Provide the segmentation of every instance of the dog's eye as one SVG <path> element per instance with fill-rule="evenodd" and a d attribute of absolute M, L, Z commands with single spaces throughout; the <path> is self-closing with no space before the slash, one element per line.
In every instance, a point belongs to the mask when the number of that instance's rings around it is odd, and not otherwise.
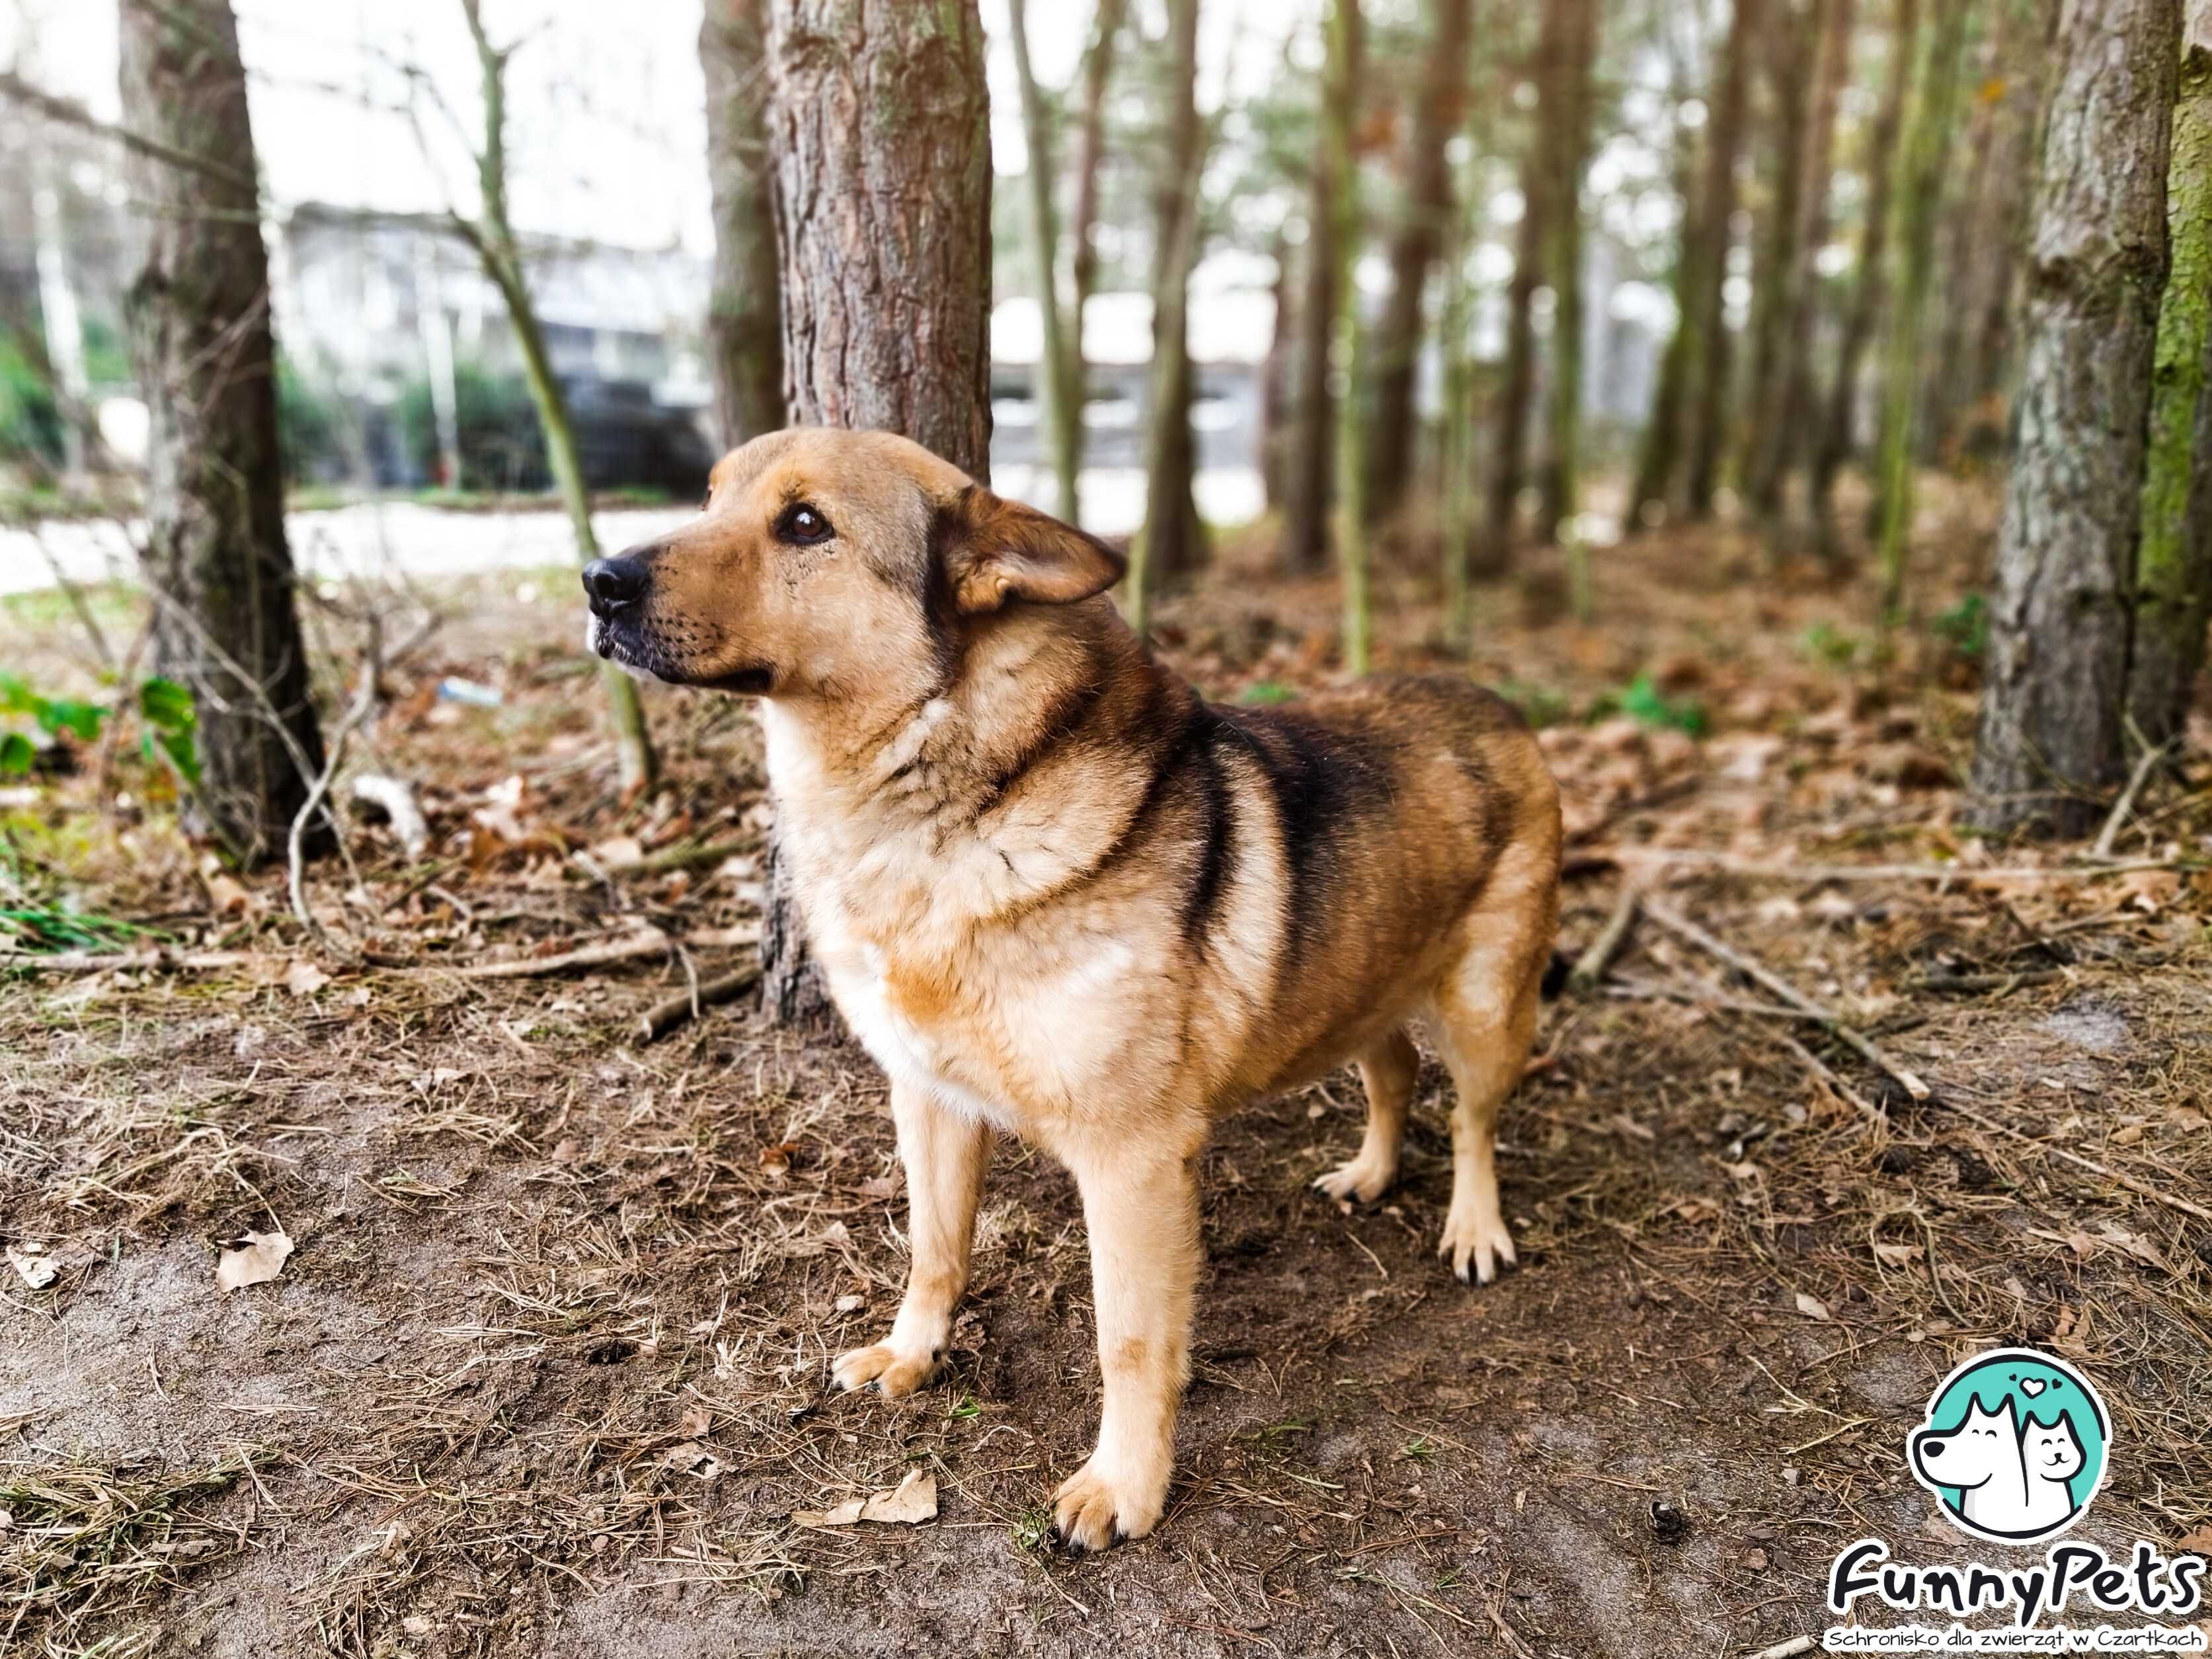
<path fill-rule="evenodd" d="M 786 507 L 776 523 L 775 532 L 780 540 L 799 545 L 812 545 L 828 540 L 833 533 L 830 525 L 824 516 L 809 503 L 798 502 Z"/>

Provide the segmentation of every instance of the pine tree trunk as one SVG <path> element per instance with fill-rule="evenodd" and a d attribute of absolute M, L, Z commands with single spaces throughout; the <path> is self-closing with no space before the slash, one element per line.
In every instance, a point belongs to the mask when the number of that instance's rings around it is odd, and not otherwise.
<path fill-rule="evenodd" d="M 1545 255 L 1551 239 L 1549 220 L 1551 205 L 1546 139 L 1540 125 L 1532 133 L 1522 168 L 1522 216 L 1517 228 L 1513 272 L 1508 284 L 1504 362 L 1495 404 L 1491 471 L 1487 485 L 1485 567 L 1494 572 L 1508 568 L 1528 468 L 1528 454 L 1534 398 L 1536 356 L 1533 310 L 1534 295 L 1542 283 Z M 1552 62 L 1559 44 L 1552 23 L 1559 9 L 1556 0 L 1548 9 L 1530 73 L 1542 100 L 1542 88 L 1553 82 Z"/>
<path fill-rule="evenodd" d="M 1338 187 L 1325 143 L 1313 165 L 1303 260 L 1303 289 L 1292 311 L 1297 345 L 1291 426 L 1283 447 L 1284 500 L 1278 562 L 1287 573 L 1312 575 L 1324 568 L 1328 554 L 1333 447 L 1336 436 L 1331 350 L 1338 315 L 1339 258 L 1335 246 Z"/>
<path fill-rule="evenodd" d="M 132 357 L 149 414 L 143 578 L 158 600 L 154 634 L 155 671 L 194 692 L 200 777 L 197 816 L 241 865 L 251 866 L 281 851 L 323 760 L 283 521 L 283 476 L 276 423 L 266 252 L 259 228 L 255 155 L 234 21 L 228 0 L 171 0 L 161 9 L 127 3 L 120 8 L 120 89 L 136 131 L 204 164 L 189 167 L 133 154 L 129 165 L 148 240 L 126 301 Z"/>
<path fill-rule="evenodd" d="M 708 161 L 715 242 L 706 326 L 721 441 L 730 448 L 785 424 L 777 252 L 765 127 L 767 88 L 762 0 L 707 0 L 698 46 L 707 92 Z"/>
<path fill-rule="evenodd" d="M 2208 618 L 2212 618 L 2212 0 L 2187 0 L 2184 58 L 2173 125 L 2167 209 L 2172 260 L 2160 318 L 2140 547 L 2129 709 L 2143 739 L 2156 746 L 2180 736 L 2205 654 Z"/>
<path fill-rule="evenodd" d="M 983 36 L 975 0 L 771 0 L 769 13 L 769 143 L 776 179 L 787 404 L 795 423 L 899 431 L 982 481 L 988 481 L 991 162 Z M 771 847 L 762 951 L 764 1005 L 781 1024 L 810 1023 L 829 1015 L 830 1003 L 809 957 L 784 867 Z"/>
<path fill-rule="evenodd" d="M 1077 366 L 1072 356 L 1059 282 L 1059 229 L 1054 197 L 1056 177 L 1049 112 L 1033 70 L 1027 40 L 1028 0 L 1009 0 L 1010 38 L 1017 74 L 1028 158 L 1026 174 L 1032 270 L 1042 327 L 1038 377 L 1041 440 L 1057 483 L 1060 516 L 1072 523 L 1078 519 L 1081 404 L 1069 378 Z"/>
<path fill-rule="evenodd" d="M 2168 271 L 2166 191 L 2179 62 L 2180 0 L 2063 0 L 2034 212 L 2017 440 L 2000 541 L 1979 732 L 1972 781 L 1981 823 L 2078 834 L 2094 823 L 2127 765 L 2123 738 L 2135 562 L 2143 520 L 2146 438 L 2153 394 L 2160 307 Z"/>
<path fill-rule="evenodd" d="M 1338 305 L 1333 325 L 1338 356 L 1345 366 L 1345 389 L 1337 414 L 1334 453 L 1335 505 L 1334 536 L 1343 599 L 1343 663 L 1348 674 L 1364 677 L 1370 665 L 1370 608 L 1361 411 L 1364 377 L 1364 348 L 1352 268 L 1361 237 L 1354 138 L 1364 39 L 1359 0 L 1329 0 L 1321 145 L 1333 180 L 1330 249 L 1336 266 L 1332 284 Z"/>
<path fill-rule="evenodd" d="M 1678 125 L 1674 132 L 1674 183 L 1682 213 L 1671 288 L 1677 322 L 1661 354 L 1651 406 L 1642 434 L 1626 528 L 1632 534 L 1661 522 L 1670 507 L 1673 487 L 1680 465 L 1680 445 L 1692 362 L 1697 357 L 1695 313 L 1690 299 L 1698 283 L 1694 262 L 1698 247 L 1693 186 L 1694 144 L 1689 130 Z"/>
<path fill-rule="evenodd" d="M 1943 197 L 1943 170 L 1956 123 L 1959 83 L 1973 0 L 1935 0 L 1933 26 L 1917 79 L 1911 124 L 1900 163 L 1901 214 L 1896 274 L 1884 347 L 1883 408 L 1877 477 L 1878 556 L 1881 577 L 1879 619 L 1886 629 L 1900 618 L 1914 505 L 1915 421 L 1923 372 L 1923 343 L 1933 269 L 1934 240 Z"/>
<path fill-rule="evenodd" d="M 588 490 L 564 393 L 555 376 L 522 264 L 520 245 L 508 215 L 505 139 L 505 70 L 513 46 L 494 46 L 484 28 L 479 0 L 461 0 L 478 59 L 483 115 L 483 148 L 477 157 L 481 205 L 478 222 L 456 222 L 476 251 L 487 277 L 501 294 L 523 363 L 525 383 L 545 441 L 550 471 L 571 524 L 579 564 L 592 562 L 600 553 L 591 517 Z M 635 681 L 611 663 L 601 663 L 599 672 L 615 732 L 619 779 L 625 794 L 634 796 L 653 787 L 658 769 Z"/>
<path fill-rule="evenodd" d="M 1158 586 L 1188 574 L 1200 563 L 1202 533 L 1192 492 L 1196 457 L 1189 417 L 1194 381 L 1187 326 L 1188 277 L 1198 245 L 1204 134 L 1196 104 L 1198 0 L 1169 0 L 1170 70 L 1166 88 L 1167 143 L 1156 201 L 1157 254 L 1153 296 L 1153 349 L 1149 401 L 1146 514 L 1133 548 L 1124 588 L 1125 611 L 1133 629 L 1146 631 L 1151 593 Z"/>
<path fill-rule="evenodd" d="M 1886 93 L 1870 137 L 1865 172 L 1868 192 L 1864 235 L 1858 258 L 1853 292 L 1838 348 L 1837 367 L 1808 491 L 1824 556 L 1832 566 L 1840 561 L 1840 544 L 1833 510 L 1834 484 L 1844 466 L 1856 452 L 1859 401 L 1865 351 L 1872 342 L 1887 289 L 1887 246 L 1892 226 L 1897 151 L 1919 46 L 1919 0 L 1896 0 Z"/>
<path fill-rule="evenodd" d="M 1542 528 L 1547 539 L 1568 533 L 1561 529 L 1578 513 L 1584 319 L 1583 188 L 1589 161 L 1597 21 L 1595 0 L 1552 0 L 1562 20 L 1556 52 L 1547 54 L 1550 74 L 1542 106 L 1544 130 L 1550 153 L 1546 171 L 1549 209 L 1545 261 L 1548 283 L 1555 297 L 1552 336 L 1552 372 L 1549 408 L 1550 452 L 1544 466 Z"/>
<path fill-rule="evenodd" d="M 1698 263 L 1700 286 L 1693 299 L 1698 308 L 1697 341 L 1703 360 L 1695 368 L 1696 388 L 1688 425 L 1688 469 L 1685 498 L 1689 517 L 1699 520 L 1711 515 L 1729 437 L 1734 341 L 1726 325 L 1724 296 L 1737 196 L 1736 173 L 1746 129 L 1756 45 L 1765 27 L 1765 0 L 1737 0 L 1711 125 L 1700 232 L 1705 244 Z"/>
<path fill-rule="evenodd" d="M 1824 73 L 1815 91 L 1814 76 L 1844 0 L 1780 0 L 1780 9 L 1769 29 L 1768 72 L 1772 115 L 1772 192 L 1753 285 L 1753 354 L 1749 408 L 1741 432 L 1746 499 L 1754 517 L 1771 524 L 1779 511 L 1784 426 L 1809 307 L 1810 254 L 1806 240 L 1820 228 L 1815 204 L 1824 194 L 1825 149 L 1815 139 L 1824 113 L 1832 120 L 1834 82 Z"/>
<path fill-rule="evenodd" d="M 1079 489 L 1064 515 L 1071 523 L 1079 521 L 1080 471 L 1084 445 L 1084 410 L 1089 387 L 1083 334 L 1088 303 L 1097 283 L 1097 253 L 1093 240 L 1098 214 L 1099 176 L 1105 141 L 1105 108 L 1126 0 L 1097 0 L 1091 37 L 1082 64 L 1082 103 L 1075 165 L 1075 195 L 1068 234 L 1071 246 L 1071 295 L 1065 345 L 1068 364 L 1063 384 L 1070 389 Z"/>
<path fill-rule="evenodd" d="M 1297 345 L 1297 301 L 1291 247 L 1287 240 L 1279 230 L 1272 246 L 1276 273 L 1273 287 L 1273 312 L 1268 349 L 1261 367 L 1260 384 L 1261 425 L 1259 445 L 1265 503 L 1269 512 L 1282 512 L 1286 500 L 1287 449 L 1295 438 L 1294 380 Z"/>
<path fill-rule="evenodd" d="M 1367 507 L 1378 520 L 1394 516 L 1403 502 L 1416 454 L 1415 369 L 1425 329 L 1425 300 L 1447 218 L 1455 210 L 1446 147 L 1463 122 L 1468 89 L 1470 0 L 1429 0 L 1430 31 L 1425 64 L 1406 151 L 1404 210 L 1390 245 L 1391 289 L 1372 342 L 1373 385 L 1367 451 Z"/>

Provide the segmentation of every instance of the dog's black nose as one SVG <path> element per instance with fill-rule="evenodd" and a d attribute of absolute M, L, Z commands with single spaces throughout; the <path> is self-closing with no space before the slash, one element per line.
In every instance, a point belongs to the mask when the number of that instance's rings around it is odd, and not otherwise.
<path fill-rule="evenodd" d="M 645 594 L 649 582 L 649 569 L 644 560 L 630 556 L 597 559 L 585 567 L 581 579 L 593 609 L 604 611 L 620 610 L 636 604 Z"/>

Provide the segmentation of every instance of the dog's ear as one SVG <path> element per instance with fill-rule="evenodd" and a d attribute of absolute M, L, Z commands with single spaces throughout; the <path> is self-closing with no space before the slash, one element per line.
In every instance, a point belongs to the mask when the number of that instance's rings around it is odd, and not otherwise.
<path fill-rule="evenodd" d="M 983 487 L 971 484 L 938 511 L 933 547 L 958 611 L 971 615 L 997 611 L 1015 601 L 1055 605 L 1076 602 L 1103 592 L 1121 579 L 1126 560 L 1100 540 L 1024 504 L 1000 497 Z"/>

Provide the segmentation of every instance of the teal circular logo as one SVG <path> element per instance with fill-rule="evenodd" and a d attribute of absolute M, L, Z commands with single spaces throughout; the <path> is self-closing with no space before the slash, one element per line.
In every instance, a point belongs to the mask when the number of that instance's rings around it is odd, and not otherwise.
<path fill-rule="evenodd" d="M 2007 1348 L 1982 1354 L 1954 1368 L 1931 1397 L 1923 1421 L 1908 1437 L 1908 1461 L 1915 1479 L 1937 1498 L 1948 1521 L 1972 1537 L 2015 1545 L 2033 1545 L 2062 1534 L 2082 1515 L 2103 1481 L 2109 1444 L 2110 1418 L 2094 1387 L 2072 1365 L 2033 1349 Z"/>

